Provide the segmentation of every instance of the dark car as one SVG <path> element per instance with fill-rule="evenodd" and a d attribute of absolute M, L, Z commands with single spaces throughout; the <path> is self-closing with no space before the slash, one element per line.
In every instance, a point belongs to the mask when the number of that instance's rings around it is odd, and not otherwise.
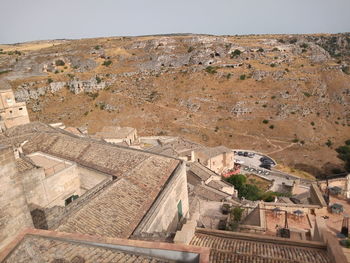
<path fill-rule="evenodd" d="M 239 156 L 243 156 L 243 152 L 239 151 L 238 154 Z"/>
<path fill-rule="evenodd" d="M 244 152 L 243 155 L 243 156 L 247 157 L 248 156 L 248 152 Z"/>

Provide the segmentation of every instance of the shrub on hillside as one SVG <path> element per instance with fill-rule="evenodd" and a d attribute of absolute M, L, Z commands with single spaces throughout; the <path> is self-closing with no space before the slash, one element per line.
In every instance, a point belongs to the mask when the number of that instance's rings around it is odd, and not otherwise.
<path fill-rule="evenodd" d="M 232 52 L 231 53 L 230 57 L 233 58 L 234 58 L 241 55 L 242 52 L 240 50 L 236 49 Z"/>
<path fill-rule="evenodd" d="M 110 60 L 105 60 L 102 65 L 107 67 L 111 65 L 112 63 L 112 61 Z"/>
<path fill-rule="evenodd" d="M 205 71 L 210 74 L 214 74 L 217 73 L 217 67 L 209 66 L 205 68 Z"/>
<path fill-rule="evenodd" d="M 64 61 L 59 59 L 60 60 L 56 60 L 55 63 L 56 66 L 64 66 L 65 64 L 65 62 Z"/>

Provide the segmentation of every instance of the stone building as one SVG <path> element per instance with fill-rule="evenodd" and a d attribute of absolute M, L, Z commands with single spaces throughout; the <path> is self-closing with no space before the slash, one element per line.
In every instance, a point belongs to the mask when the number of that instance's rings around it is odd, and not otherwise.
<path fill-rule="evenodd" d="M 195 151 L 195 158 L 197 161 L 216 173 L 221 174 L 225 171 L 233 168 L 234 166 L 234 155 L 232 150 L 224 146 L 219 146 L 210 148 L 209 147 L 201 149 Z"/>
<path fill-rule="evenodd" d="M 21 168 L 20 178 L 23 189 L 22 195 L 28 204 L 35 228 L 54 229 L 65 232 L 124 238 L 134 237 L 165 236 L 176 231 L 184 218 L 188 217 L 189 206 L 188 202 L 187 183 L 185 163 L 178 159 L 134 149 L 117 146 L 101 141 L 75 136 L 62 130 L 39 123 L 33 123 L 9 129 L 0 138 L 0 143 L 8 144 L 13 147 L 20 144 L 20 156 L 17 161 L 17 165 Z"/>
<path fill-rule="evenodd" d="M 20 178 L 19 179 L 15 158 L 13 152 L 12 147 L 5 147 L 0 144 L 0 187 L 1 185 L 0 197 L 0 249 L 4 247 L 8 243 L 17 235 L 17 233 L 28 227 L 33 227 L 32 219 L 31 219 L 27 202 L 24 193 Z"/>
<path fill-rule="evenodd" d="M 118 143 L 125 143 L 130 146 L 131 145 L 138 142 L 138 138 L 136 129 L 131 127 L 108 126 L 107 126 L 106 126 L 102 128 L 102 131 L 98 132 L 93 136 L 94 138 L 103 139 L 104 141 L 117 144 Z"/>
<path fill-rule="evenodd" d="M 19 125 L 29 123 L 29 118 L 25 102 L 16 102 L 13 91 L 12 90 L 8 83 L 4 82 L 5 81 L 0 81 L 0 131 Z"/>

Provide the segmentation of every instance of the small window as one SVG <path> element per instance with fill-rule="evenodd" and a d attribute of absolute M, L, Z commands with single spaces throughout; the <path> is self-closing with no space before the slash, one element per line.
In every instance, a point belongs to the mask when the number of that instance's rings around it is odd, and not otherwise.
<path fill-rule="evenodd" d="M 20 109 L 19 107 L 19 110 L 23 110 L 22 106 Z"/>
<path fill-rule="evenodd" d="M 178 219 L 181 219 L 183 217 L 182 202 L 181 200 L 180 200 L 177 205 L 178 213 Z"/>
<path fill-rule="evenodd" d="M 8 111 L 11 113 L 9 114 L 12 114 L 12 110 Z"/>
<path fill-rule="evenodd" d="M 77 199 L 78 199 L 79 195 L 73 195 L 71 196 L 65 200 L 65 206 L 69 205 L 70 203 Z"/>

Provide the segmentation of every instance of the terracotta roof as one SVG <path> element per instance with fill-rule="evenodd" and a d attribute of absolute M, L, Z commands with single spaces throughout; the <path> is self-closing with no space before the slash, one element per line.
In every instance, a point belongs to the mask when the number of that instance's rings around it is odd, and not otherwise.
<path fill-rule="evenodd" d="M 113 183 L 93 199 L 74 214 L 69 216 L 66 222 L 59 226 L 58 230 L 66 232 L 87 234 L 114 237 L 128 238 L 136 228 L 150 208 L 172 173 L 179 163 L 178 160 L 156 156 L 151 156 L 133 169 L 126 175 Z"/>
<path fill-rule="evenodd" d="M 194 191 L 195 195 L 205 200 L 216 201 L 220 202 L 224 200 L 229 197 L 230 197 L 230 195 L 221 191 L 215 189 L 211 187 L 204 185 L 198 185 L 194 187 Z"/>
<path fill-rule="evenodd" d="M 58 240 L 53 238 L 27 235 L 22 241 L 16 249 L 2 262 L 7 263 L 28 263 L 49 262 L 66 263 L 75 262 L 79 263 L 86 262 L 97 262 L 101 263 L 120 262 L 146 262 L 144 263 L 153 262 L 173 262 L 171 261 L 157 258 L 153 256 L 138 254 L 140 253 L 124 251 L 120 249 L 106 246 L 100 246 L 92 243 L 88 244 L 81 242 L 76 242 L 68 240 Z"/>
<path fill-rule="evenodd" d="M 16 236 L 13 241 L 0 251 L 0 262 L 13 263 L 41 263 L 45 262 L 52 263 L 88 263 L 137 262 L 193 262 L 204 263 L 208 262 L 210 250 L 207 248 L 202 248 L 194 246 L 156 242 L 148 242 L 136 240 L 101 237 L 52 231 L 37 229 L 26 229 Z"/>
<path fill-rule="evenodd" d="M 23 157 L 19 157 L 21 158 L 17 158 L 16 161 L 17 170 L 21 173 L 23 173 L 29 170 L 36 168 L 36 166 L 31 162 L 29 158 Z"/>
<path fill-rule="evenodd" d="M 23 150 L 25 154 L 41 151 L 64 159 L 70 160 L 82 165 L 116 176 L 120 176 L 127 172 L 132 168 L 135 167 L 151 155 L 150 153 L 135 150 L 100 142 L 94 140 L 81 138 L 58 133 L 40 133 L 23 145 Z"/>
<path fill-rule="evenodd" d="M 330 263 L 330 260 L 327 255 L 326 245 L 316 242 L 309 242 L 293 241 L 281 238 L 277 238 L 250 234 L 236 233 L 225 231 L 197 229 L 195 235 L 189 244 L 193 245 L 211 248 L 210 258 L 210 262 L 234 262 L 249 263 L 253 262 L 276 263 L 305 263 L 309 262 L 318 263 Z"/>

